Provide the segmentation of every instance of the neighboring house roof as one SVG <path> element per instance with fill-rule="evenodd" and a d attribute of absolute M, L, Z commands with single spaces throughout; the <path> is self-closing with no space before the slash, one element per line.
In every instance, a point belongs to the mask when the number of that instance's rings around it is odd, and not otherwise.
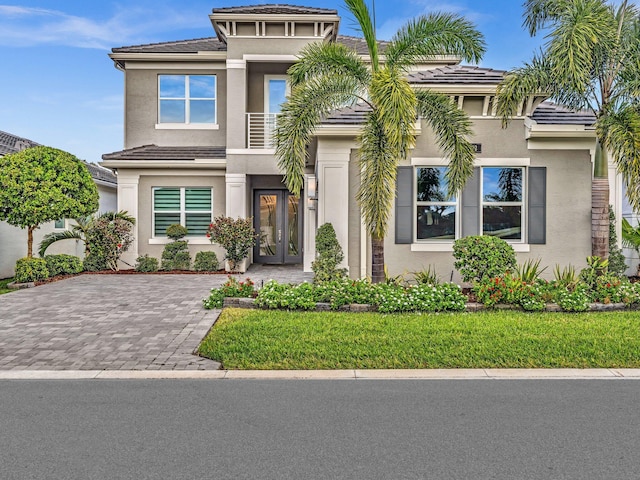
<path fill-rule="evenodd" d="M 506 72 L 501 70 L 496 70 L 474 66 L 460 65 L 452 65 L 412 73 L 408 75 L 408 79 L 411 84 L 493 84 L 497 85 L 502 81 Z"/>
<path fill-rule="evenodd" d="M 148 160 L 152 161 L 165 160 L 175 161 L 201 159 L 226 159 L 226 148 L 222 146 L 159 146 L 152 144 L 102 155 L 103 160 Z"/>
<path fill-rule="evenodd" d="M 117 178 L 113 171 L 101 166 L 94 163 L 90 163 L 85 161 L 86 166 L 94 181 L 99 181 L 110 184 L 117 186 Z"/>
<path fill-rule="evenodd" d="M 22 138 L 0 130 L 0 156 L 15 153 L 31 147 L 39 146 L 39 144 L 28 139 Z"/>
<path fill-rule="evenodd" d="M 545 101 L 538 106 L 530 117 L 539 124 L 572 125 L 579 125 L 590 126 L 595 123 L 595 116 L 589 112 L 575 112 L 547 101 Z M 322 121 L 322 125 L 356 125 L 364 123 L 366 113 L 370 111 L 369 105 L 363 104 L 356 104 L 358 105 L 343 108 L 334 111 Z"/>
<path fill-rule="evenodd" d="M 227 51 L 227 45 L 215 37 L 204 38 L 176 41 L 156 43 L 121 47 L 112 49 L 112 53 L 191 53 L 206 52 Z"/>
<path fill-rule="evenodd" d="M 338 35 L 336 40 L 337 42 L 346 46 L 356 51 L 360 55 L 369 55 L 369 50 L 366 42 L 363 38 L 359 37 L 355 37 L 343 35 Z M 383 53 L 389 43 L 390 42 L 384 41 L 378 41 L 379 53 Z"/>
<path fill-rule="evenodd" d="M 333 15 L 337 15 L 337 10 L 332 9 L 316 8 L 285 4 L 266 4 L 262 5 L 254 5 L 216 8 L 211 9 L 213 14 L 262 14 L 307 15 L 316 15 L 320 14 Z"/>
<path fill-rule="evenodd" d="M 539 124 L 553 124 L 576 125 L 581 125 L 590 126 L 596 123 L 596 117 L 592 112 L 586 111 L 582 111 L 576 112 L 550 102 L 542 102 L 536 109 L 530 117 Z"/>

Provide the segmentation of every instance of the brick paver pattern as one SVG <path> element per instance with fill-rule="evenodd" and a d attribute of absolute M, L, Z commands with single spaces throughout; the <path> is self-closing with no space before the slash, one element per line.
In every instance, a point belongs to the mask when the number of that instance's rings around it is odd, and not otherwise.
<path fill-rule="evenodd" d="M 221 364 L 197 356 L 193 353 L 220 314 L 218 310 L 203 310 L 202 301 L 212 288 L 220 286 L 228 278 L 223 275 L 95 275 L 85 274 L 68 279 L 0 296 L 0 370 L 202 370 L 219 369 Z M 259 285 L 271 278 L 281 281 L 298 282 L 311 279 L 310 274 L 303 274 L 300 268 L 257 266 L 239 278 L 248 276 Z"/>

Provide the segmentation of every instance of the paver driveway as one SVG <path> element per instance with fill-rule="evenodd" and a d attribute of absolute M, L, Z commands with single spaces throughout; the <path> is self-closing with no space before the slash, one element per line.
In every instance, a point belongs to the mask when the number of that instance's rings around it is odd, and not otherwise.
<path fill-rule="evenodd" d="M 224 280 L 225 276 L 211 275 L 82 275 L 77 277 L 0 296 L 0 369 L 86 369 L 93 370 L 116 369 L 130 370 L 147 369 L 215 369 L 220 366 L 215 362 L 191 354 L 216 319 L 217 312 L 202 310 L 201 302 L 213 284 Z"/>
<path fill-rule="evenodd" d="M 0 370 L 104 370 L 217 369 L 221 366 L 216 362 L 193 355 L 194 350 L 215 321 L 219 312 L 203 310 L 201 300 L 215 287 L 227 280 L 225 275 L 81 275 L 69 279 L 0 296 Z M 258 270 L 247 274 L 258 283 L 267 278 L 285 279 L 296 271 Z"/>

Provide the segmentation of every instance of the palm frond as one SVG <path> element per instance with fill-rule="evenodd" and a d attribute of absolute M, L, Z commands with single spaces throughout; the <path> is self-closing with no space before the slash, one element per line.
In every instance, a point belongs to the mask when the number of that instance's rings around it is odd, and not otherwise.
<path fill-rule="evenodd" d="M 288 73 L 290 77 L 292 88 L 315 76 L 330 75 L 346 75 L 354 77 L 365 87 L 370 81 L 370 71 L 355 51 L 342 44 L 336 43 L 318 43 L 310 43 L 302 49 L 299 56 L 299 61 L 295 63 L 289 68 Z"/>
<path fill-rule="evenodd" d="M 458 108 L 448 95 L 422 90 L 417 93 L 419 114 L 432 128 L 436 137 L 436 142 L 439 148 L 449 160 L 449 167 L 447 171 L 448 193 L 452 196 L 457 194 L 464 186 L 466 182 L 473 174 L 473 165 L 475 157 L 475 153 L 469 139 L 472 133 L 471 127 L 472 123 L 466 113 Z"/>
<path fill-rule="evenodd" d="M 388 141 L 385 130 L 385 125 L 375 112 L 371 112 L 368 116 L 359 141 L 360 167 L 361 173 L 360 186 L 356 196 L 367 231 L 373 238 L 382 239 L 386 235 L 391 208 L 395 197 L 395 185 L 398 165 L 397 148 Z"/>
<path fill-rule="evenodd" d="M 610 112 L 599 119 L 596 126 L 598 138 L 600 138 L 603 144 L 612 154 L 618 170 L 627 188 L 627 196 L 630 204 L 635 211 L 640 211 L 640 113 L 638 106 L 628 105 L 622 107 L 616 112 Z"/>
<path fill-rule="evenodd" d="M 369 90 L 372 103 L 377 106 L 377 116 L 385 131 L 385 136 L 390 148 L 395 148 L 397 160 L 405 158 L 409 148 L 413 147 L 415 138 L 413 131 L 413 126 L 417 118 L 417 100 L 414 92 L 407 80 L 398 70 L 388 68 L 385 66 L 373 75 L 371 85 Z"/>
<path fill-rule="evenodd" d="M 45 235 L 39 245 L 39 249 L 38 253 L 40 257 L 44 257 L 48 248 L 55 242 L 67 239 L 84 240 L 84 238 L 78 232 L 66 230 L 65 231 L 55 232 L 50 233 Z"/>
<path fill-rule="evenodd" d="M 342 76 L 326 75 L 313 78 L 293 89 L 292 93 L 288 100 L 282 107 L 281 113 L 278 118 L 275 134 L 275 154 L 278 164 L 284 176 L 284 182 L 290 191 L 297 194 L 301 191 L 308 145 L 316 128 L 320 123 L 323 116 L 338 108 L 355 104 L 362 93 L 360 83 L 351 76 Z"/>
<path fill-rule="evenodd" d="M 622 242 L 624 247 L 633 249 L 640 254 L 640 226 L 633 228 L 626 218 L 622 218 Z"/>
<path fill-rule="evenodd" d="M 111 211 L 106 212 L 101 214 L 98 218 L 106 219 L 112 221 L 116 219 L 124 220 L 135 225 L 136 221 L 134 217 L 128 214 L 128 212 L 122 210 L 117 212 Z"/>
<path fill-rule="evenodd" d="M 533 59 L 531 63 L 525 63 L 523 67 L 518 68 L 511 71 L 507 74 L 502 82 L 498 85 L 495 100 L 497 103 L 497 115 L 502 118 L 503 127 L 507 126 L 513 116 L 515 116 L 523 102 L 531 95 L 545 93 L 550 94 L 555 93 L 555 87 L 550 72 L 549 63 L 546 57 L 542 56 L 538 56 Z"/>
<path fill-rule="evenodd" d="M 371 15 L 367 6 L 364 0 L 345 0 L 346 6 L 355 18 L 359 25 L 360 29 L 367 44 L 371 60 L 372 70 L 376 71 L 379 66 L 378 46 L 375 27 L 372 21 Z"/>
<path fill-rule="evenodd" d="M 566 0 L 526 0 L 524 7 L 525 15 L 523 25 L 529 32 L 531 36 L 535 36 L 538 32 L 546 27 L 551 20 L 556 19 L 560 11 L 566 9 L 569 2 Z"/>
<path fill-rule="evenodd" d="M 387 65 L 392 68 L 404 69 L 411 65 L 429 60 L 441 55 L 448 55 L 459 56 L 465 61 L 476 63 L 480 61 L 486 50 L 486 46 L 483 35 L 478 31 L 473 23 L 457 15 L 445 13 L 434 13 L 412 19 L 397 32 L 385 50 Z"/>

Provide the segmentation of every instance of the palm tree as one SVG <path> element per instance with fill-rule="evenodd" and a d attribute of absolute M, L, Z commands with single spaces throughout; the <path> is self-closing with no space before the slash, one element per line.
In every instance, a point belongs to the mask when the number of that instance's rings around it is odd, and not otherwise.
<path fill-rule="evenodd" d="M 39 256 L 43 258 L 48 248 L 54 243 L 58 241 L 69 239 L 82 240 L 85 244 L 85 258 L 89 253 L 90 247 L 86 240 L 88 231 L 89 231 L 94 221 L 101 218 L 105 218 L 109 220 L 114 220 L 118 218 L 129 222 L 135 225 L 135 218 L 129 215 L 124 211 L 115 212 L 111 211 L 101 214 L 75 219 L 76 224 L 71 226 L 71 230 L 67 230 L 58 232 L 53 232 L 45 235 L 39 246 Z"/>
<path fill-rule="evenodd" d="M 625 0 L 617 7 L 608 4 L 607 0 L 527 0 L 525 4 L 524 24 L 532 36 L 545 29 L 547 41 L 541 53 L 523 66 L 510 72 L 499 87 L 497 95 L 498 112 L 506 125 L 528 96 L 543 93 L 559 104 L 573 110 L 591 110 L 596 117 L 596 135 L 597 141 L 592 184 L 592 255 L 607 259 L 609 247 L 609 192 L 607 151 L 611 153 L 626 186 L 630 203 L 636 210 L 640 209 L 640 112 L 638 100 L 640 93 L 640 22 L 637 9 Z"/>
<path fill-rule="evenodd" d="M 453 14 L 435 13 L 413 19 L 400 29 L 386 46 L 383 59 L 375 34 L 375 28 L 364 0 L 345 0 L 346 5 L 357 21 L 368 48 L 370 64 L 349 47 L 336 43 L 322 43 L 310 44 L 302 50 L 299 61 L 289 69 L 293 92 L 283 107 L 276 131 L 276 156 L 289 190 L 298 195 L 302 187 L 307 146 L 323 117 L 336 109 L 361 103 L 369 107 L 358 141 L 361 178 L 357 199 L 372 243 L 372 282 L 384 281 L 384 239 L 394 198 L 397 167 L 415 143 L 414 125 L 418 116 L 423 117 L 435 133 L 439 147 L 450 160 L 447 176 L 450 193 L 454 194 L 460 190 L 473 172 L 474 151 L 468 139 L 471 132 L 471 121 L 448 96 L 425 90 L 413 91 L 405 75 L 415 65 L 441 55 L 456 55 L 467 61 L 478 62 L 485 51 L 483 37 L 470 22 Z"/>
<path fill-rule="evenodd" d="M 626 218 L 622 218 L 622 232 L 623 246 L 631 249 L 635 250 L 640 258 L 640 226 L 634 227 L 630 224 Z M 637 269 L 637 275 L 640 276 L 640 263 Z"/>

